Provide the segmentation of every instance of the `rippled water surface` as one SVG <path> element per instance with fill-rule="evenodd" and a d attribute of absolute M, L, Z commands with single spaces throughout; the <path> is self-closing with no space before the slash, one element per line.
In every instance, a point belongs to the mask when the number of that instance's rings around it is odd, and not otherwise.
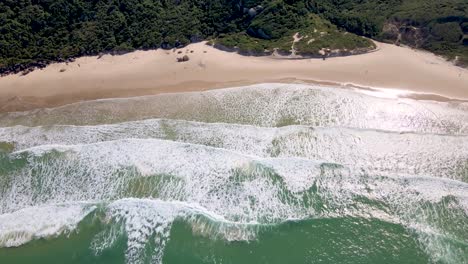
<path fill-rule="evenodd" d="M 171 94 L 123 99 L 110 99 L 78 103 L 50 109 L 0 114 L 0 263 L 37 263 L 38 257 L 46 263 L 468 263 L 468 102 L 439 102 L 381 98 L 351 90 L 294 84 L 262 84 L 252 86 L 193 93 Z"/>

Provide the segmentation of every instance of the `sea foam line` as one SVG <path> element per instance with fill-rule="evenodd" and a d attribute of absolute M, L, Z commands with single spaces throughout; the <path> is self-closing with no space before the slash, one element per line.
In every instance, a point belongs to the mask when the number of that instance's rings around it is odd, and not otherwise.
<path fill-rule="evenodd" d="M 348 90 L 319 88 L 303 85 L 271 84 L 270 84 L 186 94 L 164 94 L 146 97 L 87 102 L 50 109 L 38 110 L 31 112 L 4 114 L 0 116 L 1 126 L 24 125 L 32 126 L 48 124 L 76 124 L 85 125 L 103 123 L 115 123 L 143 119 L 160 118 L 179 119 L 215 123 L 219 122 L 249 124 L 272 127 L 296 124 L 320 126 L 339 126 L 376 129 L 403 132 L 412 131 L 428 133 L 441 133 L 468 134 L 466 130 L 468 122 L 467 116 L 468 104 L 459 103 L 455 104 L 413 101 L 409 100 L 396 101 L 368 96 Z"/>
<path fill-rule="evenodd" d="M 412 133 L 399 133 L 366 129 L 355 129 L 336 127 L 328 128 L 305 126 L 291 126 L 279 128 L 268 128 L 245 125 L 223 124 L 211 124 L 195 122 L 154 119 L 120 124 L 85 127 L 71 126 L 60 126 L 27 128 L 23 127 L 5 128 L 0 128 L 0 141 L 10 142 L 17 150 L 26 149 L 34 146 L 54 144 L 58 150 L 64 145 L 94 144 L 103 141 L 122 140 L 131 138 L 146 139 L 155 138 L 215 147 L 247 155 L 265 158 L 270 157 L 299 157 L 314 160 L 324 160 L 345 165 L 388 172 L 432 175 L 468 181 L 468 170 L 463 171 L 464 161 L 468 159 L 468 137 L 460 135 L 439 135 Z"/>

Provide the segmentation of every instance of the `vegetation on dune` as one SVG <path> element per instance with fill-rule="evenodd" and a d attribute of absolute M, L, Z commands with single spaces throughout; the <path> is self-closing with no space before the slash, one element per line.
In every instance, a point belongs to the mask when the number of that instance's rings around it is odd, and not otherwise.
<path fill-rule="evenodd" d="M 300 40 L 293 45 L 298 54 L 315 56 L 321 49 L 338 50 L 364 50 L 372 47 L 371 42 L 359 36 L 365 36 L 379 40 L 405 44 L 426 49 L 453 59 L 458 56 L 458 62 L 468 64 L 468 2 L 464 0 L 270 0 L 93 0 L 2 0 L 0 4 L 0 73 L 9 73 L 27 69 L 27 65 L 40 68 L 51 61 L 61 61 L 78 56 L 98 54 L 102 52 L 120 53 L 136 49 L 169 48 L 178 47 L 207 38 L 214 38 L 220 44 L 227 47 L 235 47 L 247 54 L 267 54 L 274 49 L 284 52 L 291 52 L 294 33 L 299 33 Z"/>
<path fill-rule="evenodd" d="M 223 35 L 219 36 L 214 42 L 224 47 L 237 49 L 241 54 L 258 55 L 270 54 L 275 51 L 280 54 L 290 54 L 294 52 L 297 55 L 317 57 L 322 57 L 326 55 L 349 55 L 368 51 L 376 47 L 370 40 L 345 31 L 339 30 L 336 26 L 314 14 L 309 14 L 300 27 L 292 27 L 286 30 L 280 37 L 264 39 L 252 36 L 245 32 Z"/>

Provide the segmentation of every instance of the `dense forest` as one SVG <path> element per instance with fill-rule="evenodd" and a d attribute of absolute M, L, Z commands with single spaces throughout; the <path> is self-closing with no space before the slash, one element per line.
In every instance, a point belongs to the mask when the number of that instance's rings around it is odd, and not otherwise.
<path fill-rule="evenodd" d="M 50 62 L 61 61 L 84 55 L 95 55 L 102 52 L 121 53 L 136 49 L 173 48 L 181 47 L 191 42 L 209 39 L 220 47 L 235 48 L 240 52 L 256 55 L 268 54 L 275 50 L 287 53 L 293 48 L 301 55 L 317 55 L 324 50 L 334 50 L 352 52 L 367 51 L 373 47 L 372 42 L 363 37 L 421 48 L 443 55 L 461 65 L 468 65 L 468 1 L 463 0 L 264 0 L 53 0 L 0 0 L 0 74 L 16 72 L 33 67 L 42 67 Z M 297 43 L 292 40 L 295 33 L 299 33 Z"/>

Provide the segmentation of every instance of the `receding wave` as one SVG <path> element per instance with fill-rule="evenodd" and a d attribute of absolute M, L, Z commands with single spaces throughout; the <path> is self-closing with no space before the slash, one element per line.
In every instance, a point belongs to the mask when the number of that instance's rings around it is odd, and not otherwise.
<path fill-rule="evenodd" d="M 433 133 L 461 133 L 468 134 L 468 118 L 466 114 L 468 103 L 456 102 L 446 103 L 378 98 L 345 89 L 293 84 L 261 84 L 254 86 L 199 92 L 160 95 L 121 99 L 108 99 L 77 103 L 55 108 L 4 114 L 0 115 L 0 126 L 26 125 L 30 126 L 60 124 L 89 125 L 130 121 L 153 118 L 163 118 L 207 122 L 224 122 L 279 127 L 289 125 L 337 126 L 397 131 L 411 131 Z"/>

